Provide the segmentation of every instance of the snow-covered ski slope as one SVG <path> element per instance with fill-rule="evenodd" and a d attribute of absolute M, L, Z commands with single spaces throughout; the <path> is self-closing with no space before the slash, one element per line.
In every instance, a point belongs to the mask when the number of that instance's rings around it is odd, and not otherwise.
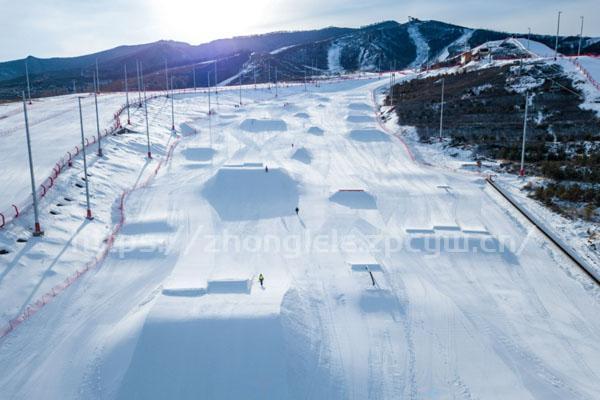
<path fill-rule="evenodd" d="M 170 160 L 149 184 L 127 196 L 124 225 L 105 263 L 85 275 L 0 342 L 0 398 L 102 399 L 391 399 L 474 398 L 497 399 L 594 399 L 600 391 L 600 292 L 585 276 L 488 187 L 481 176 L 442 170 L 415 162 L 400 139 L 382 130 L 375 116 L 371 92 L 387 80 L 348 80 L 303 91 L 303 86 L 281 89 L 277 100 L 266 90 L 243 90 L 247 103 L 237 108 L 237 91 L 220 91 L 216 116 L 207 119 L 205 94 L 178 96 L 174 102 L 179 129 L 199 134 L 182 136 Z M 83 209 L 78 205 L 60 218 L 43 213 L 47 236 L 0 258 L 0 303 L 6 316 L 11 295 L 24 305 L 39 283 L 94 256 L 93 239 L 101 246 L 103 236 L 97 233 L 86 246 L 75 245 L 91 228 L 100 231 L 115 223 L 119 212 L 111 203 L 98 220 L 82 225 Z M 133 160 L 128 166 L 118 153 L 92 167 L 92 181 L 114 176 L 115 193 L 146 178 L 153 167 L 141 163 L 143 136 L 134 134 L 110 139 Z M 169 144 L 167 101 L 151 100 L 151 126 L 159 160 Z M 260 272 L 266 277 L 264 289 L 255 280 Z M 133 129 L 142 129 L 142 118 L 135 118 Z M 80 202 L 81 190 L 72 194 Z"/>
<path fill-rule="evenodd" d="M 28 109 L 30 130 L 35 171 L 38 184 L 49 175 L 56 162 L 77 144 L 81 145 L 78 103 L 75 95 L 35 99 Z M 0 186 L 2 195 L 0 197 L 0 211 L 8 210 L 12 204 L 19 204 L 30 195 L 31 190 L 29 174 L 23 173 L 28 167 L 23 107 L 21 103 L 0 104 L 0 147 L 2 154 L 0 161 Z M 97 98 L 101 131 L 109 127 L 113 120 L 113 114 L 126 100 L 124 94 L 103 94 Z M 85 137 L 89 137 L 97 133 L 94 97 L 86 94 L 82 101 Z"/>

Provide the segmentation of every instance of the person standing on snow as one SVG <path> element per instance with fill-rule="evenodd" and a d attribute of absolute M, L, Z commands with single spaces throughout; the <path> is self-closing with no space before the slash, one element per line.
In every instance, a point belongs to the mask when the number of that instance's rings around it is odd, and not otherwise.
<path fill-rule="evenodd" d="M 264 277 L 262 273 L 260 273 L 258 278 L 262 289 L 263 288 L 264 288 L 263 284 L 264 280 Z"/>

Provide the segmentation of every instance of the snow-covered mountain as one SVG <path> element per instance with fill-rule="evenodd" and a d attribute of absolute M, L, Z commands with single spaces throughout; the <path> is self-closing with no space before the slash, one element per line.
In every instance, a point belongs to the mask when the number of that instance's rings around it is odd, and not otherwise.
<path fill-rule="evenodd" d="M 195 81 L 197 86 L 207 86 L 209 72 L 213 72 L 217 62 L 217 80 L 222 84 L 235 81 L 242 70 L 242 82 L 258 82 L 275 81 L 275 68 L 279 79 L 303 79 L 304 75 L 332 74 L 350 71 L 372 71 L 420 67 L 429 63 L 441 62 L 464 51 L 490 41 L 526 35 L 463 27 L 442 22 L 412 19 L 405 23 L 387 21 L 358 28 L 344 28 L 330 27 L 318 30 L 290 32 L 280 32 L 218 40 L 195 46 L 180 42 L 164 41 L 141 45 L 120 47 L 79 57 L 42 59 L 33 57 L 0 63 L 0 99 L 12 99 L 22 91 L 25 83 L 25 62 L 27 62 L 33 84 L 34 95 L 41 96 L 70 92 L 74 83 L 78 90 L 91 90 L 96 59 L 99 65 L 101 86 L 106 89 L 121 90 L 123 85 L 123 66 L 127 63 L 133 86 L 136 61 L 142 61 L 146 77 L 145 81 L 148 89 L 161 90 L 165 87 L 163 68 L 167 59 L 177 87 L 192 87 Z M 562 37 L 559 42 L 559 51 L 565 54 L 577 53 L 578 37 Z M 584 38 L 581 49 L 585 53 L 600 53 L 600 38 Z M 531 35 L 532 40 L 554 47 L 555 38 L 551 36 Z"/>

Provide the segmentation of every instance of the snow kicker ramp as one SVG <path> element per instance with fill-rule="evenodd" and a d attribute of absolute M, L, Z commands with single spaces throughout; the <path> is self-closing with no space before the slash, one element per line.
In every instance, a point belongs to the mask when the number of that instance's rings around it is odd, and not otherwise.
<path fill-rule="evenodd" d="M 164 296 L 160 298 L 147 318 L 126 372 L 117 391 L 120 399 L 262 399 L 319 398 L 341 398 L 330 371 L 322 366 L 327 356 L 322 350 L 322 334 L 315 335 L 314 317 L 307 312 L 306 299 L 294 290 L 270 287 L 263 291 L 256 283 L 250 293 L 209 293 L 199 297 L 178 297 Z"/>
<path fill-rule="evenodd" d="M 278 119 L 259 119 L 249 118 L 241 122 L 240 127 L 243 131 L 258 133 L 262 132 L 283 131 L 287 131 L 287 125 L 284 120 Z"/>
<path fill-rule="evenodd" d="M 285 171 L 275 168 L 271 169 L 267 172 L 261 167 L 226 167 L 219 170 L 205 185 L 202 191 L 203 196 L 207 199 L 222 220 L 227 221 L 253 220 L 280 217 L 294 214 L 299 198 L 297 184 Z"/>
<path fill-rule="evenodd" d="M 283 335 L 279 316 L 275 315 L 222 317 L 174 318 L 165 315 L 154 317 L 147 321 L 120 389 L 118 399 L 125 399 L 277 399 L 288 398 Z M 187 306 L 193 309 L 192 302 L 181 304 L 182 297 L 171 299 L 178 299 L 181 307 Z"/>
<path fill-rule="evenodd" d="M 305 164 L 310 164 L 312 160 L 312 154 L 305 148 L 298 148 L 294 153 L 291 158 L 297 161 L 301 162 Z"/>

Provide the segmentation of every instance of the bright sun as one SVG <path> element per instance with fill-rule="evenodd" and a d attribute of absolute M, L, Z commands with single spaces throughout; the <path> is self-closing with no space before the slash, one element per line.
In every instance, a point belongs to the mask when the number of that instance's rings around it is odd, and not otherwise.
<path fill-rule="evenodd" d="M 265 23 L 265 15 L 271 15 L 269 7 L 273 0 L 214 0 L 210 1 L 202 0 L 198 1 L 176 0 L 165 1 L 157 0 L 151 0 L 151 6 L 156 19 L 159 23 L 160 34 L 165 38 L 170 38 L 189 42 L 195 44 L 208 40 L 252 33 Z"/>

